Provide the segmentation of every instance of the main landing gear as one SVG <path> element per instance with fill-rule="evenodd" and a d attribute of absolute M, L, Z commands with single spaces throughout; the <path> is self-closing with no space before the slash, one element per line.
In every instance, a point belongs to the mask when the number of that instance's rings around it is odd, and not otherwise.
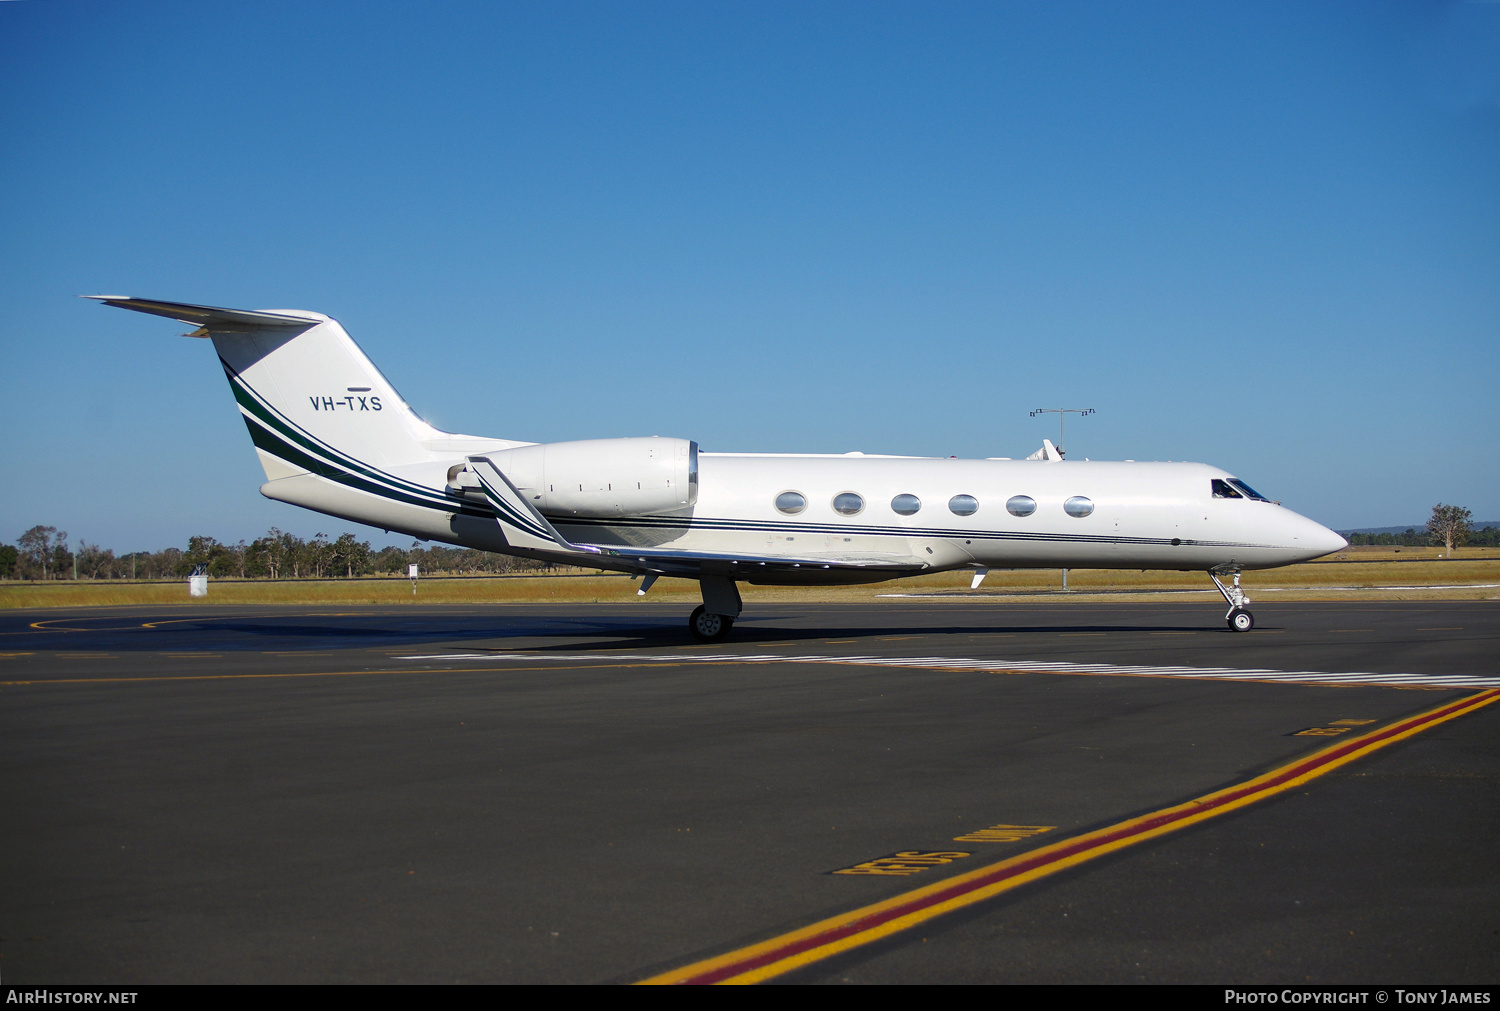
<path fill-rule="evenodd" d="M 742 610 L 742 604 L 735 580 L 720 576 L 705 576 L 699 580 L 704 603 L 693 610 L 688 622 L 690 632 L 697 641 L 707 643 L 721 641 L 727 637 L 734 622 Z"/>
<path fill-rule="evenodd" d="M 701 642 L 716 642 L 726 638 L 735 620 L 729 616 L 708 612 L 703 605 L 698 605 L 691 614 L 689 621 L 690 630 L 694 638 Z"/>
<path fill-rule="evenodd" d="M 1254 616 L 1246 607 L 1251 601 L 1240 587 L 1241 570 L 1237 568 L 1208 571 L 1219 591 L 1224 597 L 1230 608 L 1225 617 L 1230 630 L 1237 632 L 1247 632 L 1254 628 Z M 1232 574 L 1232 585 L 1226 586 L 1219 577 L 1224 574 Z"/>

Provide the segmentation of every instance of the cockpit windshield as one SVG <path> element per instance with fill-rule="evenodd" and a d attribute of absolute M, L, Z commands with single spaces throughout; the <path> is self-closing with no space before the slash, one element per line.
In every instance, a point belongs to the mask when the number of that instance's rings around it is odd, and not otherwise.
<path fill-rule="evenodd" d="M 1256 491 L 1244 482 L 1236 478 L 1230 478 L 1229 483 L 1252 500 L 1264 502 L 1271 501 Z"/>
<path fill-rule="evenodd" d="M 1271 501 L 1237 478 L 1230 478 L 1226 480 L 1212 478 L 1211 485 L 1212 496 L 1216 498 L 1237 499 L 1247 498 L 1256 501 L 1267 502 Z"/>

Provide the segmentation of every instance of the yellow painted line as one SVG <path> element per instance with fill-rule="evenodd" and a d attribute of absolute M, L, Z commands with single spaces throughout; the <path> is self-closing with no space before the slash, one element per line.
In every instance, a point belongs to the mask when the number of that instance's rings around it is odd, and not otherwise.
<path fill-rule="evenodd" d="M 30 623 L 29 628 L 45 631 L 97 631 L 133 629 L 139 627 L 135 625 L 127 626 L 110 626 L 95 628 L 82 629 L 63 627 L 52 627 L 52 623 L 58 621 L 76 620 L 78 619 L 48 619 Z"/>
<path fill-rule="evenodd" d="M 9 659 L 35 655 L 34 653 L 28 652 L 5 652 L 0 654 L 0 658 Z"/>
<path fill-rule="evenodd" d="M 1056 826 L 998 824 L 953 838 L 957 842 L 1005 843 L 1020 841 L 1055 829 Z"/>
<path fill-rule="evenodd" d="M 68 685 L 86 683 L 118 683 L 250 679 L 274 679 L 316 677 L 339 677 L 367 675 L 409 674 L 430 675 L 452 673 L 502 673 L 522 671 L 527 672 L 580 669 L 675 667 L 689 664 L 670 662 L 653 662 L 632 664 L 595 664 L 563 665 L 545 668 L 490 667 L 480 668 L 405 668 L 351 671 L 182 675 L 126 677 L 71 678 L 0 681 L 0 686 Z M 698 661 L 691 666 L 711 666 Z"/>
<path fill-rule="evenodd" d="M 641 980 L 645 984 L 755 983 L 778 976 L 923 924 L 937 917 L 987 900 L 1007 891 L 1130 846 L 1189 827 L 1290 790 L 1399 741 L 1500 700 L 1500 690 L 1491 688 L 1320 750 L 1242 783 L 1198 798 L 1095 830 L 825 919 L 795 931 Z"/>
<path fill-rule="evenodd" d="M 246 618 L 277 617 L 286 612 L 273 612 L 260 614 L 204 615 L 179 619 L 163 619 L 153 622 L 123 626 L 71 627 L 53 625 L 54 622 L 85 620 L 77 617 L 40 620 L 29 624 L 30 628 L 45 631 L 71 631 L 80 632 L 134 630 L 140 628 L 155 628 L 160 625 L 175 623 L 197 622 L 217 620 L 240 620 Z M 298 617 L 317 616 L 315 615 L 294 615 Z"/>
<path fill-rule="evenodd" d="M 269 612 L 261 614 L 202 615 L 177 619 L 161 619 L 156 621 L 143 623 L 137 627 L 154 629 L 166 624 L 234 620 L 242 620 L 246 618 L 258 618 L 284 616 L 287 612 Z M 305 614 L 293 614 L 292 617 L 311 617 L 317 615 Z"/>

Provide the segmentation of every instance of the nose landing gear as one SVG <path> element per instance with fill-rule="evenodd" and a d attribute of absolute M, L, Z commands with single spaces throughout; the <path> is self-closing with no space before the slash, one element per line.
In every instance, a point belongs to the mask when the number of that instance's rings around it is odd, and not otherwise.
<path fill-rule="evenodd" d="M 1225 568 L 1217 570 L 1211 569 L 1208 573 L 1221 594 L 1229 605 L 1229 610 L 1225 617 L 1230 630 L 1237 632 L 1247 632 L 1254 628 L 1254 616 L 1246 607 L 1251 601 L 1240 587 L 1241 570 L 1237 568 Z M 1232 585 L 1226 586 L 1219 577 L 1224 574 L 1232 574 Z"/>

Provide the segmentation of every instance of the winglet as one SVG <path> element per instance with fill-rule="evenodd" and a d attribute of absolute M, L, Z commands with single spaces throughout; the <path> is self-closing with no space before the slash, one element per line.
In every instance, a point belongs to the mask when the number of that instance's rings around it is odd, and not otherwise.
<path fill-rule="evenodd" d="M 590 545 L 575 545 L 565 539 L 541 513 L 524 498 L 510 481 L 488 457 L 467 457 L 467 463 L 479 481 L 509 544 L 514 547 L 555 552 L 560 550 L 582 554 L 601 554 L 600 549 Z"/>
<path fill-rule="evenodd" d="M 1038 461 L 1059 462 L 1063 461 L 1063 453 L 1047 439 L 1044 438 L 1042 448 L 1027 457 L 1027 461 Z"/>

